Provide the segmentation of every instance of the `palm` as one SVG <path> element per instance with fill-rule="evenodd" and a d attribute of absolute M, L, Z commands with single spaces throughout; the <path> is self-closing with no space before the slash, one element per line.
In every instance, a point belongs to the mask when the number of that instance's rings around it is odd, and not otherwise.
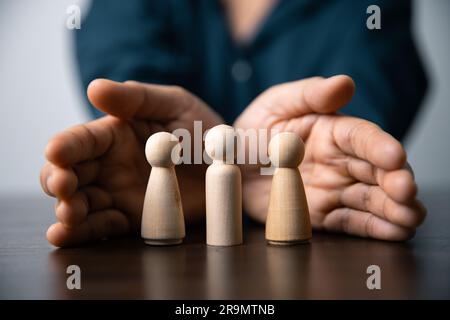
<path fill-rule="evenodd" d="M 415 185 L 411 173 L 404 167 L 405 155 L 399 143 L 375 125 L 363 120 L 335 114 L 336 110 L 348 101 L 352 93 L 349 82 L 344 79 L 336 80 L 343 83 L 331 84 L 331 88 L 319 88 L 322 92 L 314 92 L 315 86 L 323 86 L 320 79 L 310 79 L 302 82 L 287 84 L 270 89 L 257 98 L 237 120 L 235 126 L 242 128 L 274 129 L 278 131 L 292 131 L 302 137 L 305 143 L 305 157 L 300 167 L 305 187 L 313 228 L 392 240 L 406 239 L 412 235 L 416 226 L 421 223 L 425 211 L 415 198 Z M 243 189 L 244 208 L 251 216 L 260 221 L 265 221 L 271 184 L 271 176 L 261 176 L 258 170 L 243 169 L 244 180 Z"/>
<path fill-rule="evenodd" d="M 144 146 L 144 141 L 137 136 L 129 123 L 119 121 L 109 116 L 104 123 L 111 128 L 116 138 L 110 148 L 103 154 L 93 161 L 97 163 L 98 170 L 95 177 L 84 186 L 83 190 L 88 193 L 91 200 L 91 205 L 90 212 L 107 209 L 113 207 L 127 218 L 130 224 L 132 230 L 137 230 L 139 226 L 141 213 L 141 206 L 150 169 L 143 154 Z M 103 201 L 95 206 L 92 205 L 102 197 Z"/>
<path fill-rule="evenodd" d="M 143 201 L 150 171 L 150 167 L 145 157 L 144 150 L 147 137 L 155 132 L 150 129 L 139 134 L 139 128 L 152 128 L 152 122 L 140 121 L 125 122 L 110 117 L 105 120 L 104 125 L 109 125 L 116 138 L 110 148 L 103 154 L 96 159 L 99 168 L 95 178 L 84 188 L 85 191 L 91 189 L 90 199 L 97 199 L 101 192 L 104 198 L 110 198 L 105 202 L 123 214 L 129 221 L 132 231 L 137 232 L 140 227 Z M 203 176 L 196 173 L 202 168 L 196 169 L 182 165 L 176 168 L 182 195 L 184 190 L 199 190 L 203 184 Z M 193 210 L 198 204 L 192 202 L 192 198 L 186 197 L 183 201 L 184 210 L 189 214 L 190 218 L 194 214 Z M 164 131 L 169 131 L 168 127 L 159 127 Z M 94 209 L 106 209 L 109 207 L 103 206 Z M 187 128 L 190 123 L 180 124 Z"/>
<path fill-rule="evenodd" d="M 324 217 L 335 209 L 344 205 L 335 199 L 339 199 L 339 194 L 345 188 L 355 183 L 359 182 L 348 174 L 346 167 L 347 157 L 342 151 L 336 148 L 336 143 L 332 140 L 331 129 L 334 122 L 338 116 L 329 116 L 321 115 L 319 116 L 314 116 L 314 123 L 311 129 L 311 133 L 304 139 L 305 147 L 305 156 L 300 167 L 301 173 L 305 187 L 310 211 L 315 214 L 312 215 L 313 225 L 317 228 L 321 227 Z M 260 176 L 255 172 L 252 177 L 244 182 L 250 185 L 243 187 L 247 190 L 257 195 L 261 203 L 268 203 L 269 193 L 271 181 L 271 177 L 266 177 Z M 264 216 L 266 208 L 266 206 L 259 206 L 260 212 L 254 212 L 258 216 Z M 281 122 L 276 125 L 285 128 L 286 122 Z"/>

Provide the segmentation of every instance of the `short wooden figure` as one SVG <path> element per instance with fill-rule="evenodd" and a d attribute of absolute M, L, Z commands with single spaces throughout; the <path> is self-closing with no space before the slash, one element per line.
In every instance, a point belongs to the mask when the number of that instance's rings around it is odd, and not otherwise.
<path fill-rule="evenodd" d="M 185 236 L 185 225 L 179 188 L 174 166 L 179 161 L 180 157 L 181 146 L 176 136 L 166 132 L 159 132 L 152 135 L 147 141 L 145 149 L 146 158 L 152 167 L 144 201 L 141 230 L 141 235 L 147 245 L 171 245 L 180 244 Z"/>
<path fill-rule="evenodd" d="M 300 243 L 308 241 L 312 236 L 312 232 L 308 207 L 303 182 L 298 168 L 304 156 L 304 143 L 298 135 L 288 132 L 282 132 L 273 137 L 269 144 L 269 155 L 272 165 L 276 167 L 273 177 L 270 196 L 266 225 L 266 239 L 269 244 L 278 245 L 288 245 Z"/>

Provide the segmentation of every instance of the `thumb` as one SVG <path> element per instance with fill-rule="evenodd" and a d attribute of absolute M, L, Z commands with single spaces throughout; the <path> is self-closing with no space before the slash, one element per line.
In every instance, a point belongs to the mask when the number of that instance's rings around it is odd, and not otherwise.
<path fill-rule="evenodd" d="M 355 90 L 355 84 L 351 77 L 344 75 L 339 75 L 327 78 L 316 77 L 287 83 L 274 87 L 273 92 L 273 96 L 271 105 L 276 106 L 276 113 L 281 113 L 285 116 L 291 116 L 296 117 L 311 113 L 319 113 L 323 114 L 336 112 L 351 100 Z"/>
<path fill-rule="evenodd" d="M 125 119 L 131 118 L 150 119 L 163 122 L 172 120 L 177 118 L 182 112 L 186 111 L 194 101 L 194 97 L 182 88 L 174 86 L 147 84 L 134 81 L 121 82 L 117 82 L 105 79 L 96 79 L 90 83 L 87 90 L 87 94 L 90 101 L 97 109 L 111 115 Z"/>

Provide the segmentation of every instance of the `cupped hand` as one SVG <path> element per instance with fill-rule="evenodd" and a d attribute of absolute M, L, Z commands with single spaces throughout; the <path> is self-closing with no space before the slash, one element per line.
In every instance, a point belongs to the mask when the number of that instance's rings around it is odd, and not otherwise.
<path fill-rule="evenodd" d="M 88 96 L 92 104 L 107 115 L 99 119 L 67 129 L 50 140 L 46 149 L 47 162 L 41 170 L 41 185 L 45 192 L 58 199 L 55 210 L 58 222 L 50 226 L 47 232 L 48 241 L 56 246 L 62 247 L 82 244 L 107 237 L 132 233 L 139 233 L 143 202 L 150 169 L 143 150 L 147 139 L 153 133 L 159 131 L 172 131 L 183 127 L 192 132 L 194 120 L 202 120 L 204 131 L 224 121 L 202 101 L 180 87 L 144 84 L 132 81 L 121 83 L 100 79 L 92 82 L 88 89 Z M 204 195 L 204 166 L 179 165 L 177 172 L 186 220 L 194 220 L 200 218 L 204 211 L 204 197 L 182 197 L 193 192 Z"/>
<path fill-rule="evenodd" d="M 255 128 L 295 132 L 305 141 L 305 158 L 300 166 L 310 211 L 312 225 L 315 229 L 346 233 L 357 236 L 396 241 L 406 240 L 413 236 L 417 227 L 423 222 L 426 212 L 424 207 L 416 198 L 417 188 L 412 171 L 407 163 L 405 150 L 398 141 L 375 124 L 365 120 L 335 113 L 350 101 L 355 89 L 352 79 L 346 76 L 337 76 L 326 79 L 317 77 L 275 86 L 267 90 L 254 100 L 235 122 L 235 127 L 244 129 Z M 257 168 L 243 166 L 243 207 L 254 219 L 264 222 L 267 214 L 268 199 L 270 192 L 271 176 L 262 176 Z"/>

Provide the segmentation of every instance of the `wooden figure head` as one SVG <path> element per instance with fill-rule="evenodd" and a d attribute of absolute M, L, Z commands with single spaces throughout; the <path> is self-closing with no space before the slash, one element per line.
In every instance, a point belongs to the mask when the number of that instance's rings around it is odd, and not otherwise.
<path fill-rule="evenodd" d="M 209 130 L 205 138 L 205 150 L 208 155 L 214 160 L 226 161 L 227 160 L 232 161 L 236 157 L 237 139 L 234 128 L 230 126 L 226 125 L 218 125 Z"/>
<path fill-rule="evenodd" d="M 150 136 L 147 141 L 145 149 L 146 158 L 152 167 L 171 167 L 178 163 L 180 159 L 181 146 L 177 137 L 171 133 L 165 132 L 159 132 Z"/>
<path fill-rule="evenodd" d="M 298 135 L 291 132 L 283 132 L 274 136 L 269 143 L 268 152 L 271 162 L 274 166 L 279 167 L 295 168 L 298 167 L 303 159 L 305 150 L 304 144 L 302 140 Z"/>

